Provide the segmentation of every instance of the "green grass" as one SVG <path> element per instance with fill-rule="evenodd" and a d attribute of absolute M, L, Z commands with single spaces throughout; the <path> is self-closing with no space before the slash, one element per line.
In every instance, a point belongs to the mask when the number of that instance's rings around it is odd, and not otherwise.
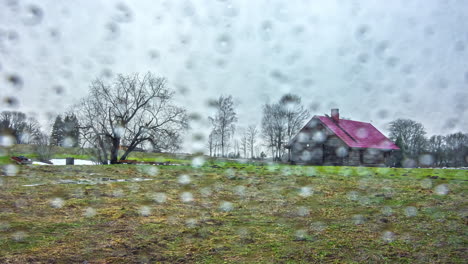
<path fill-rule="evenodd" d="M 464 170 L 292 166 L 284 165 L 246 164 L 208 159 L 200 169 L 189 166 L 159 166 L 127 165 L 103 166 L 17 166 L 17 176 L 0 177 L 0 263 L 56 262 L 61 263 L 159 263 L 368 263 L 463 263 L 466 259 L 468 208 L 466 197 L 468 171 Z M 191 164 L 190 158 L 136 153 L 136 159 L 172 159 L 182 164 Z M 60 184 L 59 180 L 78 180 L 88 180 L 99 184 Z M 184 185 L 179 182 L 180 175 L 188 175 L 192 181 Z M 192 194 L 193 200 L 189 202 L 181 201 L 181 195 Z M 154 201 L 162 198 L 156 193 L 164 193 L 165 203 Z M 45 184 L 31 187 L 22 186 L 36 183 Z M 127 180 L 126 182 L 113 182 L 108 179 Z M 137 182 L 135 178 L 151 179 Z"/>
<path fill-rule="evenodd" d="M 190 155 L 184 155 L 180 156 L 161 153 L 132 152 L 126 159 L 133 160 L 149 162 L 168 162 L 176 164 L 186 164 L 192 156 Z M 34 145 L 28 145 L 18 144 L 8 148 L 5 156 L 0 156 L 0 164 L 4 164 L 9 163 L 9 156 L 24 156 L 29 158 L 33 160 L 39 160 L 38 156 L 35 152 Z M 89 154 L 88 150 L 84 149 L 76 148 L 67 148 L 55 146 L 52 149 L 52 159 L 63 159 L 68 157 L 72 157 L 76 159 L 92 160 L 93 156 Z M 119 155 L 123 155 L 124 151 L 119 151 Z"/>

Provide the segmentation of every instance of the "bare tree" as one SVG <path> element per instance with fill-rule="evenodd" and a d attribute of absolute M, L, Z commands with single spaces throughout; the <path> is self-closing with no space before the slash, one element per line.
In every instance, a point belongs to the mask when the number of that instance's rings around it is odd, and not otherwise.
<path fill-rule="evenodd" d="M 247 130 L 246 137 L 247 135 L 247 144 L 250 150 L 250 158 L 253 159 L 254 157 L 254 150 L 257 138 L 258 132 L 258 131 L 255 125 L 250 125 Z"/>
<path fill-rule="evenodd" d="M 280 99 L 279 103 L 284 110 L 284 114 L 286 119 L 286 140 L 289 142 L 295 135 L 304 124 L 304 121 L 309 118 L 310 114 L 308 110 L 301 104 L 301 99 L 299 96 L 292 94 L 286 94 Z"/>
<path fill-rule="evenodd" d="M 35 151 L 38 156 L 39 160 L 44 162 L 48 162 L 51 158 L 53 154 L 53 150 L 52 145 L 50 141 L 50 137 L 44 133 L 40 133 L 36 138 L 34 143 L 35 145 Z"/>
<path fill-rule="evenodd" d="M 458 167 L 468 165 L 468 159 L 467 161 L 468 153 L 468 134 L 464 134 L 460 132 L 451 134 L 450 134 L 445 137 L 446 148 L 445 153 L 447 157 L 447 162 L 449 166 Z"/>
<path fill-rule="evenodd" d="M 263 108 L 262 129 L 262 133 L 267 146 L 271 149 L 272 155 L 275 160 L 279 160 L 284 153 L 284 146 L 299 130 L 305 121 L 309 116 L 309 112 L 302 106 L 300 97 L 292 94 L 287 94 L 282 96 L 278 103 L 269 104 L 265 104 Z"/>
<path fill-rule="evenodd" d="M 211 132 L 208 137 L 208 141 L 206 147 L 208 148 L 209 152 L 209 153 L 210 158 L 213 154 L 214 142 L 213 136 L 213 133 Z"/>
<path fill-rule="evenodd" d="M 248 131 L 246 130 L 244 130 L 241 135 L 241 139 L 240 142 L 241 148 L 243 155 L 244 158 L 247 158 L 248 142 Z"/>
<path fill-rule="evenodd" d="M 270 147 L 272 158 L 275 159 L 279 159 L 281 146 L 282 146 L 285 132 L 284 119 L 284 113 L 281 109 L 281 106 L 278 104 L 266 104 L 263 106 L 262 129 L 263 136 L 266 144 L 269 149 Z"/>
<path fill-rule="evenodd" d="M 226 148 L 228 144 L 229 139 L 233 136 L 235 129 L 235 124 L 237 121 L 236 113 L 234 110 L 234 104 L 232 96 L 220 96 L 217 101 L 213 102 L 213 106 L 216 110 L 216 113 L 214 117 L 208 117 L 213 126 L 213 131 L 217 131 L 219 138 L 220 145 L 221 151 L 221 156 L 225 157 L 226 152 Z"/>
<path fill-rule="evenodd" d="M 442 164 L 446 163 L 445 159 L 446 155 L 445 151 L 446 147 L 445 141 L 445 137 L 440 135 L 433 135 L 428 139 L 427 144 L 427 150 L 432 156 L 434 160 L 434 162 L 433 162 L 435 166 L 442 166 Z"/>
<path fill-rule="evenodd" d="M 404 158 L 406 157 L 416 159 L 420 154 L 424 152 L 426 145 L 425 131 L 424 126 L 420 123 L 407 119 L 398 119 L 390 122 L 390 139 L 399 143 L 401 146 Z"/>
<path fill-rule="evenodd" d="M 118 75 L 115 82 L 111 84 L 105 83 L 99 79 L 92 82 L 89 95 L 85 98 L 74 108 L 79 120 L 83 143 L 91 145 L 94 149 L 99 162 L 106 164 L 109 157 L 111 164 L 118 163 L 119 159 L 124 160 L 138 146 L 146 142 L 150 142 L 154 149 L 161 150 L 172 150 L 178 148 L 181 141 L 180 133 L 188 128 L 186 110 L 172 104 L 173 92 L 166 88 L 165 79 L 157 77 L 150 73 L 148 73 L 142 77 L 136 74 L 130 76 Z M 121 144 L 125 146 L 123 154 L 119 157 L 119 151 Z"/>
<path fill-rule="evenodd" d="M 29 144 L 34 142 L 40 135 L 40 126 L 38 122 L 34 118 L 28 117 L 22 112 L 10 111 L 4 111 L 0 113 L 0 134 L 8 135 L 14 138 L 14 142 L 18 144 Z"/>

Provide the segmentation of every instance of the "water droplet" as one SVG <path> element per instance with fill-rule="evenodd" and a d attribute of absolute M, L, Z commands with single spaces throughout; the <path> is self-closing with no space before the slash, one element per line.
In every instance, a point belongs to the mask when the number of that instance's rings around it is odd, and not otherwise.
<path fill-rule="evenodd" d="M 423 179 L 420 184 L 422 188 L 427 189 L 433 188 L 432 187 L 432 180 L 430 179 Z"/>
<path fill-rule="evenodd" d="M 59 198 L 55 198 L 50 201 L 50 203 L 51 207 L 56 208 L 62 208 L 64 204 L 65 203 L 63 199 Z"/>
<path fill-rule="evenodd" d="M 269 21 L 265 21 L 261 24 L 260 35 L 263 40 L 267 41 L 271 39 L 272 35 L 273 27 L 272 23 Z"/>
<path fill-rule="evenodd" d="M 389 68 L 393 68 L 396 67 L 399 62 L 399 59 L 396 57 L 392 57 L 394 56 L 390 57 L 386 60 L 386 64 Z"/>
<path fill-rule="evenodd" d="M 382 119 L 384 119 L 388 118 L 389 114 L 387 110 L 383 109 L 382 109 L 377 112 L 377 116 Z"/>
<path fill-rule="evenodd" d="M 303 241 L 306 240 L 307 236 L 307 231 L 303 229 L 300 229 L 295 232 L 295 239 L 299 241 Z"/>
<path fill-rule="evenodd" d="M 395 234 L 393 232 L 389 231 L 385 231 L 382 235 L 382 240 L 387 243 L 393 242 L 395 239 Z"/>
<path fill-rule="evenodd" d="M 303 206 L 299 207 L 297 209 L 297 215 L 302 217 L 307 216 L 308 216 L 310 212 L 308 208 Z"/>
<path fill-rule="evenodd" d="M 405 168 L 416 168 L 417 166 L 417 162 L 414 160 L 409 158 L 405 158 L 402 163 L 402 166 Z"/>
<path fill-rule="evenodd" d="M 132 21 L 133 17 L 132 11 L 131 10 L 128 6 L 123 3 L 120 3 L 116 5 L 117 14 L 113 17 L 114 20 L 120 23 L 127 23 Z"/>
<path fill-rule="evenodd" d="M 22 88 L 23 86 L 23 82 L 22 78 L 18 75 L 14 74 L 11 74 L 6 77 L 6 78 L 9 83 L 16 89 L 18 90 Z"/>
<path fill-rule="evenodd" d="M 151 211 L 152 211 L 150 207 L 146 206 L 141 206 L 139 210 L 140 215 L 144 216 L 145 217 L 146 217 L 150 215 L 151 215 Z"/>
<path fill-rule="evenodd" d="M 230 202 L 225 201 L 220 204 L 219 209 L 224 212 L 229 212 L 233 210 L 233 204 Z"/>
<path fill-rule="evenodd" d="M 357 28 L 359 29 L 357 29 L 355 34 L 357 38 L 361 39 L 366 38 L 369 33 L 370 29 L 367 25 L 362 25 Z"/>
<path fill-rule="evenodd" d="M 205 162 L 205 159 L 202 157 L 201 156 L 193 158 L 192 163 L 192 167 L 197 168 L 198 168 L 202 167 Z"/>
<path fill-rule="evenodd" d="M 187 219 L 185 223 L 188 228 L 195 228 L 197 226 L 198 222 L 196 219 L 192 218 L 188 219 Z"/>
<path fill-rule="evenodd" d="M 52 88 L 54 92 L 58 95 L 62 95 L 63 94 L 65 89 L 64 88 L 64 87 L 60 85 L 57 85 Z"/>
<path fill-rule="evenodd" d="M 235 194 L 239 196 L 245 196 L 246 187 L 244 186 L 235 186 L 234 189 Z"/>
<path fill-rule="evenodd" d="M 0 222 L 0 231 L 6 231 L 10 229 L 10 224 L 7 222 Z"/>
<path fill-rule="evenodd" d="M 306 198 L 304 197 L 308 197 L 312 195 L 313 195 L 314 192 L 312 187 L 306 186 L 305 187 L 301 187 L 300 192 L 299 190 L 299 194 L 300 196 Z"/>
<path fill-rule="evenodd" d="M 429 166 L 433 165 L 434 161 L 434 159 L 432 155 L 430 154 L 424 154 L 419 156 L 419 164 L 423 166 Z"/>
<path fill-rule="evenodd" d="M 105 28 L 107 32 L 106 37 L 107 40 L 114 40 L 119 37 L 120 33 L 120 30 L 118 24 L 112 22 L 105 25 Z"/>
<path fill-rule="evenodd" d="M 12 239 L 18 242 L 24 241 L 27 237 L 28 236 L 26 232 L 22 231 L 17 231 L 12 234 Z"/>
<path fill-rule="evenodd" d="M 314 133 L 312 137 L 312 140 L 317 143 L 321 143 L 325 141 L 326 140 L 326 136 L 324 132 L 318 131 Z"/>
<path fill-rule="evenodd" d="M 18 170 L 17 166 L 16 166 L 12 164 L 8 164 L 4 166 L 3 167 L 3 174 L 7 176 L 16 176 L 17 172 L 18 174 Z"/>
<path fill-rule="evenodd" d="M 160 204 L 165 203 L 167 199 L 167 195 L 164 193 L 155 193 L 152 195 L 152 199 L 156 202 Z"/>
<path fill-rule="evenodd" d="M 121 138 L 123 137 L 125 132 L 125 128 L 122 126 L 119 125 L 114 128 L 114 132 L 115 136 Z"/>
<path fill-rule="evenodd" d="M 15 206 L 18 208 L 25 207 L 27 205 L 27 201 L 25 199 L 19 198 L 21 199 L 17 199 L 15 202 Z"/>
<path fill-rule="evenodd" d="M 12 96 L 8 96 L 3 98 L 3 102 L 7 105 L 7 107 L 13 108 L 17 108 L 19 105 L 19 100 L 15 97 Z"/>
<path fill-rule="evenodd" d="M 112 191 L 112 196 L 115 197 L 120 198 L 118 197 L 123 197 L 124 195 L 124 191 L 121 189 L 116 189 Z"/>
<path fill-rule="evenodd" d="M 387 51 L 389 46 L 388 42 L 384 41 L 383 41 L 379 43 L 375 49 L 375 53 L 378 55 L 384 55 L 386 51 Z"/>
<path fill-rule="evenodd" d="M 178 182 L 183 185 L 186 185 L 191 183 L 191 179 L 190 176 L 183 174 L 185 175 L 180 175 L 178 179 Z"/>
<path fill-rule="evenodd" d="M 413 217 L 417 215 L 418 213 L 418 212 L 417 208 L 412 206 L 409 206 L 405 208 L 404 212 L 407 217 Z"/>
<path fill-rule="evenodd" d="M 15 138 L 12 136 L 8 134 L 0 134 L 0 146 L 5 147 L 11 147 L 15 142 Z"/>
<path fill-rule="evenodd" d="M 180 199 L 185 203 L 189 203 L 193 201 L 194 199 L 192 193 L 188 192 L 184 192 L 180 195 Z"/>
<path fill-rule="evenodd" d="M 157 167 L 153 166 L 141 166 L 141 172 L 142 172 L 150 176 L 154 176 L 158 175 L 159 171 L 159 169 Z"/>
<path fill-rule="evenodd" d="M 383 215 L 387 216 L 391 216 L 393 213 L 393 211 L 391 207 L 387 206 L 383 207 L 381 211 Z"/>
<path fill-rule="evenodd" d="M 360 54 L 358 57 L 358 62 L 365 64 L 366 63 L 369 61 L 369 55 L 365 54 Z"/>
<path fill-rule="evenodd" d="M 43 17 L 43 12 L 41 8 L 35 5 L 31 5 L 26 8 L 26 10 L 25 15 L 23 19 L 23 23 L 26 25 L 30 26 L 31 25 L 36 25 L 40 23 L 42 21 Z"/>
<path fill-rule="evenodd" d="M 208 187 L 204 187 L 200 189 L 200 192 L 203 197 L 207 197 L 211 196 L 212 192 L 212 190 Z"/>
<path fill-rule="evenodd" d="M 347 156 L 348 154 L 348 149 L 345 147 L 341 146 L 337 148 L 336 148 L 335 152 L 337 156 L 343 158 Z"/>
<path fill-rule="evenodd" d="M 351 192 L 348 192 L 347 196 L 349 200 L 353 201 L 357 201 L 359 197 L 359 196 L 358 192 L 354 191 L 349 191 Z"/>
<path fill-rule="evenodd" d="M 230 36 L 225 34 L 223 34 L 219 36 L 216 41 L 216 49 L 221 53 L 226 54 L 231 52 L 233 48 L 233 42 Z"/>
<path fill-rule="evenodd" d="M 352 219 L 354 224 L 357 225 L 361 225 L 365 223 L 365 218 L 361 215 L 357 214 L 359 215 L 353 215 Z"/>
<path fill-rule="evenodd" d="M 65 137 L 65 138 L 62 142 L 62 146 L 65 147 L 73 147 L 75 144 L 75 140 L 71 137 Z"/>
<path fill-rule="evenodd" d="M 84 216 L 90 218 L 90 217 L 94 217 L 96 214 L 96 210 L 93 208 L 91 207 L 89 207 L 85 209 Z"/>
<path fill-rule="evenodd" d="M 434 190 L 436 194 L 441 195 L 447 195 L 449 193 L 449 189 L 447 185 L 445 184 L 439 184 L 441 185 L 437 185 Z"/>
<path fill-rule="evenodd" d="M 367 129 L 365 128 L 359 128 L 356 132 L 356 136 L 361 139 L 364 139 L 368 137 L 369 133 Z"/>
<path fill-rule="evenodd" d="M 310 229 L 314 231 L 314 232 L 318 232 L 319 233 L 325 231 L 326 227 L 325 223 L 324 223 L 320 221 L 316 221 L 318 222 L 314 222 L 310 224 Z"/>

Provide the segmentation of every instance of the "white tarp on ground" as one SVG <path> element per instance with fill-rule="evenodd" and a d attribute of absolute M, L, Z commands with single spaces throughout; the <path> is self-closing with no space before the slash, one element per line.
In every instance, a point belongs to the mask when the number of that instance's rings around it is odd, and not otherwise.
<path fill-rule="evenodd" d="M 54 164 L 49 164 L 41 162 L 34 161 L 33 164 L 38 165 L 66 165 L 66 159 L 51 159 L 50 161 Z M 74 165 L 97 165 L 96 163 L 90 160 L 86 160 L 76 159 L 74 161 Z"/>

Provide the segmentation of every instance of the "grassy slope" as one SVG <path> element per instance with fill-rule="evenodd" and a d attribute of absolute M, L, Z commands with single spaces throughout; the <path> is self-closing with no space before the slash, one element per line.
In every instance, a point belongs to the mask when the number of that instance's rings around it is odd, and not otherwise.
<path fill-rule="evenodd" d="M 183 163 L 187 163 L 186 158 L 190 158 L 190 155 L 179 156 L 156 153 L 132 152 L 126 159 L 143 161 L 160 162 Z M 34 145 L 18 144 L 7 149 L 7 151 L 0 155 L 0 165 L 10 163 L 9 156 L 25 156 L 33 160 L 38 160 L 38 156 L 35 152 Z M 52 150 L 52 159 L 63 159 L 67 157 L 72 157 L 78 159 L 92 160 L 93 158 L 87 151 L 86 149 L 74 148 L 66 148 L 62 147 L 54 146 Z M 120 151 L 120 155 L 122 155 L 124 151 Z"/>
<path fill-rule="evenodd" d="M 335 263 L 351 262 L 460 263 L 466 259 L 467 227 L 468 217 L 466 195 L 468 171 L 450 170 L 329 167 L 261 166 L 227 163 L 216 163 L 222 168 L 214 168 L 209 165 L 199 168 L 176 166 L 155 167 L 126 165 L 110 166 L 21 166 L 16 177 L 0 177 L 0 262 L 18 263 L 53 260 L 62 263 L 80 262 L 103 263 L 163 262 L 234 263 L 246 262 L 267 263 L 277 262 L 294 263 L 326 262 Z M 97 179 L 101 178 L 130 179 L 136 177 L 152 179 L 144 182 L 126 182 L 89 185 L 55 184 L 58 179 Z M 154 194 L 160 192 L 167 194 L 167 202 L 160 204 L 154 201 Z M 443 183 L 449 190 L 448 195 L 438 195 L 433 190 Z M 183 192 L 190 192 L 195 199 L 185 204 L 180 198 Z M 65 202 L 61 208 L 54 208 L 50 203 L 53 198 L 61 198 Z M 192 181 L 184 186 L 178 182 L 178 176 L 188 174 Z M 223 202 L 231 202 L 233 211 L 223 211 Z M 21 185 L 47 182 L 47 185 L 27 187 Z M 84 214 L 89 207 L 96 211 L 96 215 Z M 149 216 L 141 215 L 149 209 Z"/>

